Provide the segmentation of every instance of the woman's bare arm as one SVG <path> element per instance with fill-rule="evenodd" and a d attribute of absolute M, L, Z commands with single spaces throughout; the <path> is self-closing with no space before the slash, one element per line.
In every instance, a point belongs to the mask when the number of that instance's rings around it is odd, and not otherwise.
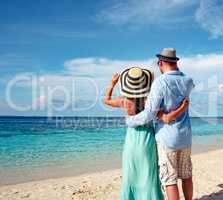
<path fill-rule="evenodd" d="M 185 98 L 180 106 L 175 110 L 170 112 L 171 113 L 166 114 L 162 111 L 159 111 L 157 115 L 159 119 L 160 119 L 166 123 L 169 123 L 174 120 L 178 117 L 188 108 L 189 104 L 189 99 L 187 98 Z"/>
<path fill-rule="evenodd" d="M 107 105 L 114 107 L 123 107 L 123 103 L 124 99 L 119 97 L 114 99 L 112 99 L 112 93 L 115 86 L 119 79 L 119 74 L 114 74 L 112 77 L 111 83 L 108 87 L 106 91 L 106 93 L 104 99 L 104 103 Z"/>

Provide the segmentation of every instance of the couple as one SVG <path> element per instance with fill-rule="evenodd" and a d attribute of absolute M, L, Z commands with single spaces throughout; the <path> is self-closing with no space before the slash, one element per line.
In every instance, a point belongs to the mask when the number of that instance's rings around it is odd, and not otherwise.
<path fill-rule="evenodd" d="M 178 69 L 177 62 L 180 58 L 177 58 L 175 49 L 171 48 L 164 48 L 160 54 L 157 54 L 158 60 L 158 65 L 162 75 L 154 80 L 153 74 L 149 69 L 133 68 L 127 69 L 122 72 L 120 76 L 117 74 L 112 77 L 112 81 L 106 92 L 104 103 L 111 106 L 123 108 L 127 112 L 126 123 L 128 127 L 123 152 L 123 170 L 121 200 L 164 200 L 161 188 L 161 183 L 168 200 L 179 200 L 179 192 L 177 184 L 177 179 L 182 179 L 182 187 L 185 200 L 192 200 L 193 189 L 192 176 L 191 149 L 191 128 L 188 110 L 188 98 L 194 86 L 192 79 L 185 75 Z M 120 81 L 121 97 L 112 99 L 112 91 L 118 80 Z M 155 126 L 152 123 L 156 121 Z"/>

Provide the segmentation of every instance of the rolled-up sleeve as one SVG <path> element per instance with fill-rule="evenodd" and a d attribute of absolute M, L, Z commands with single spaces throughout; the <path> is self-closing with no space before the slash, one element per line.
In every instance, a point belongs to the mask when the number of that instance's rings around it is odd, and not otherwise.
<path fill-rule="evenodd" d="M 149 94 L 146 101 L 145 108 L 143 111 L 136 115 L 126 117 L 126 123 L 128 127 L 135 127 L 146 124 L 147 123 L 153 120 L 156 116 L 158 111 L 159 111 L 161 103 L 163 99 L 163 97 L 164 91 L 159 79 L 158 77 L 153 83 Z"/>

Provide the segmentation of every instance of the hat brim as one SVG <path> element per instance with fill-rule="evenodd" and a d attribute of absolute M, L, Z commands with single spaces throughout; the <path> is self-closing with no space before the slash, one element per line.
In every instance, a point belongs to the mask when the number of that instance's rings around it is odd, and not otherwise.
<path fill-rule="evenodd" d="M 169 62 L 178 62 L 176 61 L 181 60 L 177 57 L 170 57 L 159 54 L 157 54 L 156 57 L 157 57 L 161 60 Z"/>
<path fill-rule="evenodd" d="M 151 87 L 152 82 L 154 78 L 154 76 L 153 72 L 147 69 L 142 69 L 144 74 L 145 74 L 145 80 L 143 80 L 140 84 L 136 85 L 132 85 L 131 82 L 128 81 L 128 71 L 132 68 L 128 68 L 121 73 L 119 82 L 120 84 L 120 92 L 122 96 L 129 98 L 136 98 L 147 97 Z"/>

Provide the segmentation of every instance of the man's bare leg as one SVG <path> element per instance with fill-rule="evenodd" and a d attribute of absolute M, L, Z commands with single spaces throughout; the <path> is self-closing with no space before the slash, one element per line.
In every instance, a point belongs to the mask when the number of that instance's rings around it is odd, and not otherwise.
<path fill-rule="evenodd" d="M 173 185 L 170 185 L 166 186 L 166 191 L 168 199 L 169 200 L 179 200 L 179 192 L 177 184 Z"/>
<path fill-rule="evenodd" d="M 192 178 L 187 178 L 189 179 L 182 179 L 182 187 L 185 199 L 186 200 L 192 200 L 193 194 L 193 183 Z"/>

